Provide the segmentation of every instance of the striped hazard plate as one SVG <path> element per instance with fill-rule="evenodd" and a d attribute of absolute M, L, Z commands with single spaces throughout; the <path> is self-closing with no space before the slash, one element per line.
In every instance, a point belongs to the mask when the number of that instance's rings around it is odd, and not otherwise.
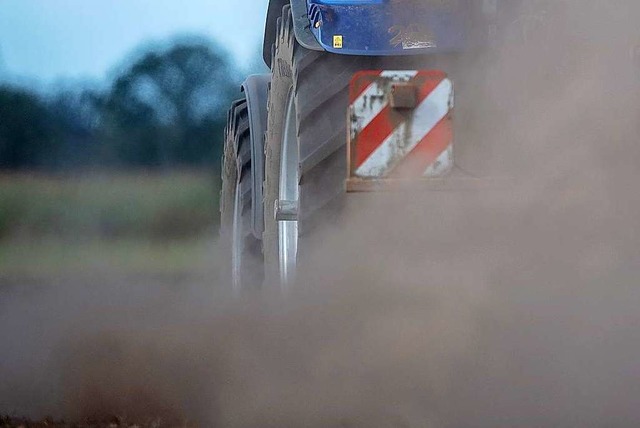
<path fill-rule="evenodd" d="M 454 94 L 452 82 L 443 71 L 363 71 L 355 74 L 351 82 L 350 89 L 348 160 L 349 164 L 348 191 L 368 190 L 367 185 L 376 183 L 369 190 L 376 189 L 385 183 L 425 181 L 446 176 L 453 167 L 453 135 L 452 118 Z"/>

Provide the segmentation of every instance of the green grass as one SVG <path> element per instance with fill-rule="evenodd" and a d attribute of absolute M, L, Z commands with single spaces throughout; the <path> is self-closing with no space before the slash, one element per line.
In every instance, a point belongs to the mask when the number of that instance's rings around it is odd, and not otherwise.
<path fill-rule="evenodd" d="M 218 181 L 213 174 L 184 172 L 167 174 L 112 174 L 54 177 L 30 175 L 0 175 L 0 240 L 29 240 L 58 238 L 81 241 L 97 238 L 104 239 L 129 239 L 162 240 L 191 239 L 215 231 L 218 218 Z"/>
<path fill-rule="evenodd" d="M 76 276 L 125 275 L 187 275 L 213 271 L 219 261 L 216 255 L 212 239 L 169 241 L 171 242 L 146 242 L 138 240 L 123 240 L 107 241 L 101 240 L 82 242 L 67 242 L 54 239 L 38 242 L 0 242 L 0 283 L 2 277 L 25 277 L 38 278 Z"/>
<path fill-rule="evenodd" d="M 0 175 L 0 275 L 40 276 L 100 272 L 129 274 L 134 273 L 149 274 L 184 273 L 211 268 L 214 259 L 212 243 L 217 235 L 219 182 L 213 174 L 194 172 L 174 172 L 169 174 L 117 173 L 67 176 L 17 175 Z"/>

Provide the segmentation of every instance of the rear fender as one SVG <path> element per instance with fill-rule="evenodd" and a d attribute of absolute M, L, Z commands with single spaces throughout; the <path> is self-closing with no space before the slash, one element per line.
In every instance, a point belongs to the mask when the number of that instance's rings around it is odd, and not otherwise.
<path fill-rule="evenodd" d="M 249 117 L 251 142 L 252 182 L 252 233 L 256 239 L 261 240 L 264 229 L 264 210 L 262 209 L 263 193 L 264 167 L 264 137 L 267 126 L 267 103 L 270 80 L 271 76 L 268 74 L 264 75 L 253 75 L 248 77 L 241 86 L 246 98 Z"/>
<path fill-rule="evenodd" d="M 277 21 L 281 16 L 283 7 L 290 3 L 294 25 L 294 33 L 299 44 L 304 47 L 311 50 L 323 51 L 324 49 L 311 31 L 310 23 L 307 6 L 307 0 L 270 0 L 267 13 L 267 18 L 265 28 L 263 51 L 263 58 L 267 66 L 271 68 L 271 51 L 275 40 L 277 28 Z"/>

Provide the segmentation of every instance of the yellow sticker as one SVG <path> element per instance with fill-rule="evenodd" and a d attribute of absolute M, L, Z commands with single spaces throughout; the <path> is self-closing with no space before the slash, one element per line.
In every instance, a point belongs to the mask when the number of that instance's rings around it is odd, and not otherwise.
<path fill-rule="evenodd" d="M 333 38 L 333 48 L 338 49 L 342 49 L 343 47 L 343 36 L 341 35 L 334 35 Z"/>

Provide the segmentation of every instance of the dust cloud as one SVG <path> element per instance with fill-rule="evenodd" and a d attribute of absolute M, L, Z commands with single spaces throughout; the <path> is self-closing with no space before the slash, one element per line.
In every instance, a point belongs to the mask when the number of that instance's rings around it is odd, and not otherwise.
<path fill-rule="evenodd" d="M 238 299 L 227 296 L 219 280 L 157 285 L 147 279 L 96 277 L 50 289 L 3 287 L 1 305 L 0 409 L 7 412 L 75 418 L 115 414 L 141 420 L 159 416 L 170 427 L 192 422 L 217 427 L 635 427 L 640 420 L 640 238 L 640 193 L 636 188 L 639 176 L 640 50 L 639 3 L 632 1 L 576 1 L 529 2 L 524 15 L 518 10 L 500 51 L 478 61 L 484 68 L 480 90 L 472 92 L 487 115 L 467 116 L 465 136 L 477 136 L 478 146 L 462 147 L 460 161 L 464 170 L 474 170 L 473 153 L 485 149 L 483 170 L 510 177 L 508 186 L 496 189 L 447 193 L 407 192 L 350 196 L 341 213 L 327 214 L 330 225 L 306 237 L 300 277 L 288 296 L 267 292 Z"/>

